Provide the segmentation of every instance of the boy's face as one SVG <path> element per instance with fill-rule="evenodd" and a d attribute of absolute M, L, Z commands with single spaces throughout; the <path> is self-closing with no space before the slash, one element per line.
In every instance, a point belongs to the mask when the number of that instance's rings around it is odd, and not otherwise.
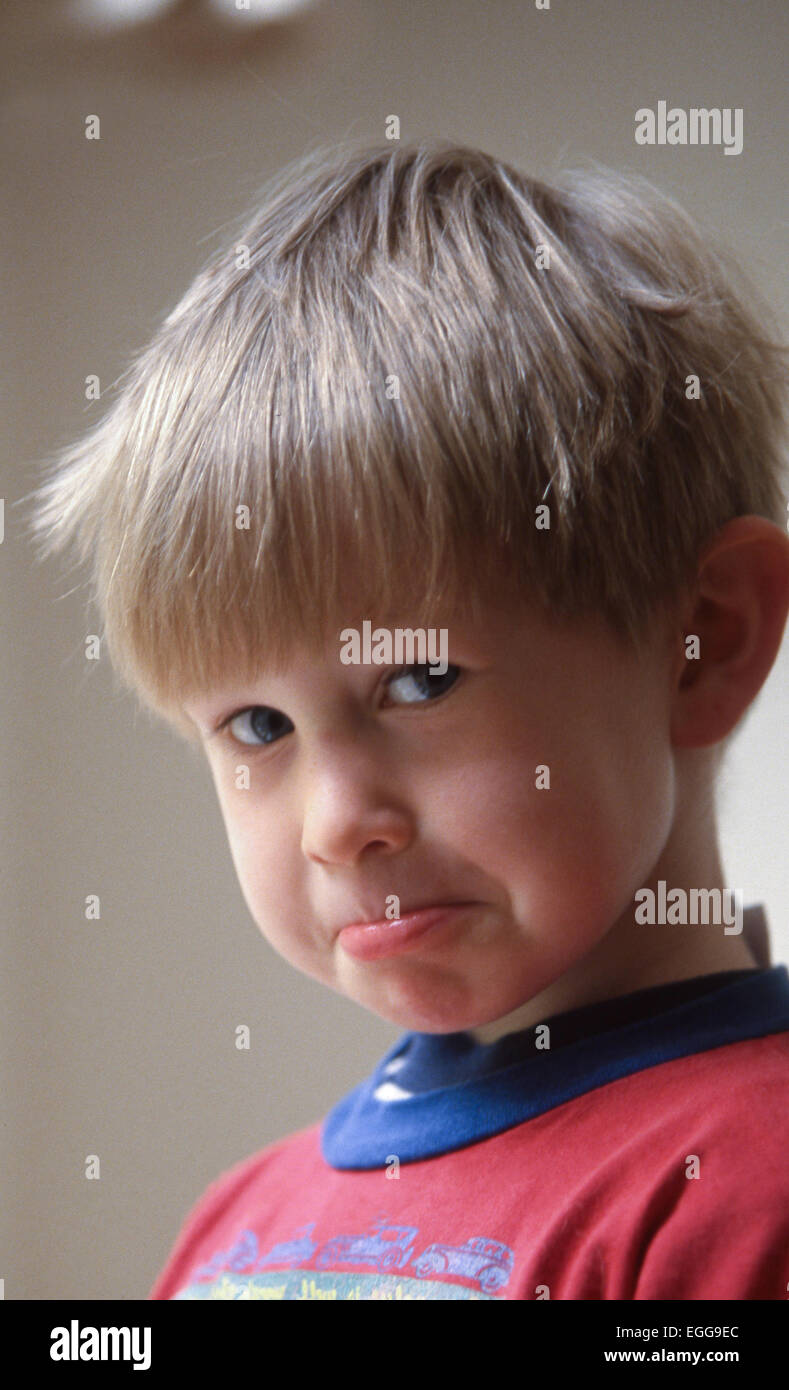
<path fill-rule="evenodd" d="M 499 1020 L 545 990 L 597 947 L 617 922 L 633 922 L 635 891 L 649 882 L 670 838 L 676 807 L 675 769 L 669 731 L 674 661 L 668 644 L 659 639 L 646 653 L 627 654 L 600 623 L 567 626 L 520 608 L 514 616 L 492 608 L 482 623 L 448 619 L 448 675 L 426 681 L 424 667 L 393 680 L 396 666 L 341 664 L 339 635 L 322 660 L 300 655 L 285 670 L 263 675 L 252 687 L 228 687 L 184 706 L 204 734 L 232 714 L 231 724 L 205 744 L 240 884 L 251 914 L 272 946 L 295 967 L 401 1027 L 442 1034 Z M 390 896 L 395 895 L 402 915 L 424 905 L 461 904 L 425 932 L 400 937 L 400 927 L 339 935 L 347 924 L 385 919 Z M 237 764 L 249 766 L 249 789 L 237 786 Z"/>

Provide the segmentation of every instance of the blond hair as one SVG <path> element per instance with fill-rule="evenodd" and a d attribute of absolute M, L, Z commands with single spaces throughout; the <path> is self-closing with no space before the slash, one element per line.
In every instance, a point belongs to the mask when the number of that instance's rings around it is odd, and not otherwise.
<path fill-rule="evenodd" d="M 677 205 L 641 180 L 597 167 L 567 172 L 550 186 L 475 148 L 429 141 L 312 153 L 281 171 L 124 373 L 112 408 L 82 439 L 49 459 L 50 477 L 36 492 L 32 528 L 44 555 L 74 540 L 80 562 L 92 561 L 93 591 L 115 667 L 144 700 L 191 738 L 178 706 L 189 695 L 284 661 L 296 640 L 314 649 L 348 621 L 398 612 L 425 626 L 442 605 L 472 608 L 491 595 L 528 597 L 557 618 L 601 614 L 624 640 L 640 640 L 651 612 L 691 580 L 700 546 L 736 514 L 784 519 L 785 348 L 763 332 L 768 311 L 725 251 L 713 248 Z"/>

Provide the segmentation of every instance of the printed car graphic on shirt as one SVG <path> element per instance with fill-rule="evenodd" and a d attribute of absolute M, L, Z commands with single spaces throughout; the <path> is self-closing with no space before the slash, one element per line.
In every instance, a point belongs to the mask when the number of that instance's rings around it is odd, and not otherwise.
<path fill-rule="evenodd" d="M 414 1263 L 415 1273 L 422 1278 L 432 1274 L 457 1273 L 477 1281 L 485 1292 L 492 1292 L 506 1285 L 512 1272 L 514 1257 L 512 1250 L 505 1244 L 481 1237 L 469 1238 L 461 1247 L 437 1243 L 428 1247 Z"/>
<path fill-rule="evenodd" d="M 230 1250 L 217 1252 L 209 1262 L 195 1271 L 193 1279 L 205 1279 L 223 1271 L 259 1270 L 276 1265 L 304 1269 L 312 1259 L 319 1270 L 342 1265 L 371 1267 L 381 1272 L 404 1269 L 411 1260 L 419 1231 L 417 1227 L 391 1225 L 383 1214 L 366 1232 L 346 1233 L 331 1238 L 319 1247 L 311 1238 L 316 1222 L 297 1228 L 292 1239 L 277 1243 L 260 1256 L 255 1232 L 245 1229 Z M 459 1246 L 435 1241 L 412 1261 L 417 1278 L 453 1275 L 472 1281 L 488 1294 L 497 1292 L 509 1282 L 514 1264 L 514 1253 L 508 1245 L 485 1237 L 471 1237 Z"/>
<path fill-rule="evenodd" d="M 302 1265 L 309 1261 L 317 1248 L 316 1243 L 311 1240 L 310 1236 L 315 1225 L 314 1221 L 296 1231 L 294 1239 L 276 1244 L 255 1263 L 253 1269 L 262 1269 L 271 1264 L 285 1264 L 291 1267 Z"/>
<path fill-rule="evenodd" d="M 250 1230 L 244 1230 L 235 1243 L 229 1250 L 216 1252 L 208 1262 L 198 1268 L 193 1276 L 198 1279 L 207 1278 L 216 1273 L 227 1270 L 238 1271 L 248 1268 L 258 1255 L 258 1242 L 255 1233 Z"/>
<path fill-rule="evenodd" d="M 340 1235 L 329 1240 L 321 1249 L 315 1257 L 316 1266 L 320 1268 L 338 1264 L 371 1265 L 380 1271 L 401 1268 L 408 1263 L 414 1247 L 413 1242 L 418 1233 L 418 1228 L 407 1226 L 390 1226 L 382 1219 L 374 1225 L 371 1234 Z"/>

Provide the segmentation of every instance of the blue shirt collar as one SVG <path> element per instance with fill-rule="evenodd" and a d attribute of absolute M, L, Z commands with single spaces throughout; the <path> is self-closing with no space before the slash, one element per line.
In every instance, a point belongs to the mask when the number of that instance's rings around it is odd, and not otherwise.
<path fill-rule="evenodd" d="M 514 1060 L 506 1055 L 513 1041 L 505 1038 L 488 1050 L 493 1067 L 462 1066 L 478 1046 L 465 1034 L 439 1035 L 406 1033 L 387 1051 L 372 1074 L 331 1109 L 321 1128 L 321 1150 L 326 1161 L 335 1168 L 366 1169 L 382 1167 L 395 1154 L 403 1164 L 448 1153 L 494 1135 L 609 1082 L 664 1062 L 746 1039 L 789 1030 L 789 975 L 784 964 L 761 969 L 723 973 L 645 990 L 618 1000 L 604 1001 L 546 1021 L 554 1031 L 582 1018 L 583 1030 L 561 1045 L 539 1050 L 534 1028 L 516 1036 L 521 1052 Z M 403 1083 L 409 1056 L 412 1067 L 421 1060 L 421 1075 L 444 1075 L 441 1084 L 409 1094 Z M 638 1015 L 622 1023 L 622 1006 L 636 1004 Z M 381 1099 L 401 1089 L 405 1092 L 399 1099 Z M 612 1006 L 619 1023 L 610 1023 Z"/>

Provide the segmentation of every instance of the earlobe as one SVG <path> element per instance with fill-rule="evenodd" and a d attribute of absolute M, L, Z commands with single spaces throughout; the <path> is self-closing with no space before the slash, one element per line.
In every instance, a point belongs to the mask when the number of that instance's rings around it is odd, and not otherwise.
<path fill-rule="evenodd" d="M 741 719 L 765 682 L 780 646 L 789 607 L 789 537 L 778 526 L 762 517 L 738 517 L 727 525 L 702 549 L 692 608 L 686 609 L 680 637 L 684 647 L 674 688 L 671 727 L 672 744 L 677 747 L 705 747 L 723 740 Z"/>

